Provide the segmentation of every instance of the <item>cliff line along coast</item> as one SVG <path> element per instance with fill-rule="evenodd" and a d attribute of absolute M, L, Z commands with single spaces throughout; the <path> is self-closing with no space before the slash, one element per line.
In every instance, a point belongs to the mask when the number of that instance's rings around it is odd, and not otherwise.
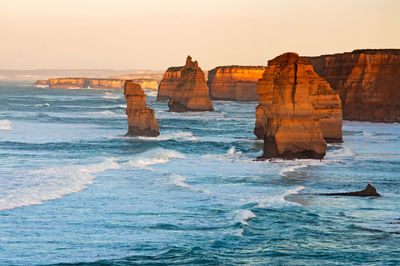
<path fill-rule="evenodd" d="M 31 85 L 37 87 L 60 88 L 64 89 L 75 88 L 79 88 L 86 89 L 90 88 L 95 89 L 114 89 L 123 90 L 126 79 L 122 79 L 86 78 L 53 78 L 46 80 L 38 80 Z M 151 79 L 141 78 L 136 79 L 130 79 L 134 82 L 142 86 L 142 88 L 153 90 L 157 89 L 158 85 L 157 80 Z"/>

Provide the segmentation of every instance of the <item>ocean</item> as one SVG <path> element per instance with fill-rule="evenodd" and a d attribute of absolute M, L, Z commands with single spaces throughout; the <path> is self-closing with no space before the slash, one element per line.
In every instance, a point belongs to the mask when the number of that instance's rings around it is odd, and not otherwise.
<path fill-rule="evenodd" d="M 344 143 L 329 144 L 326 157 L 322 160 L 286 160 L 254 161 L 262 152 L 263 143 L 253 135 L 256 103 L 213 101 L 215 112 L 185 113 L 170 113 L 166 102 L 155 102 L 155 92 L 146 92 L 148 105 L 155 110 L 161 135 L 155 138 L 142 137 L 130 138 L 122 137 L 127 131 L 126 103 L 121 90 L 61 89 L 36 88 L 20 83 L 3 81 L 0 85 L 0 265 L 78 264 L 83 265 L 177 264 L 326 265 L 400 265 L 400 124 L 389 124 L 345 121 L 343 125 Z M 369 183 L 376 187 L 382 198 L 331 197 L 317 195 L 321 193 L 345 192 L 362 190 Z"/>

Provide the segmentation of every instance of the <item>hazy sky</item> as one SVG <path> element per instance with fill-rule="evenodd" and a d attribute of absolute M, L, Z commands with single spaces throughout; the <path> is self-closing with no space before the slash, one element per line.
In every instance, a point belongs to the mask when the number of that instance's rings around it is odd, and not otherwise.
<path fill-rule="evenodd" d="M 284 52 L 290 51 L 305 55 L 315 55 L 348 51 L 361 48 L 400 48 L 400 0 L 242 0 L 85 0 L 0 0 L 0 69 L 64 68 L 104 68 L 127 69 L 152 69 L 163 70 L 169 66 L 183 64 L 188 53 L 197 61 L 204 70 L 220 65 L 240 64 L 245 65 L 266 65 L 267 61 Z"/>

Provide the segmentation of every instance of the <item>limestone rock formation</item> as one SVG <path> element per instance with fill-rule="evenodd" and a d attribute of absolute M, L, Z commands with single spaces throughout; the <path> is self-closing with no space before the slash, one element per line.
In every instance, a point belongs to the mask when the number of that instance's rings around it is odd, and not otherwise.
<path fill-rule="evenodd" d="M 268 62 L 268 66 L 258 84 L 259 104 L 256 109 L 256 115 L 257 123 L 263 126 L 264 152 L 262 158 L 283 158 L 287 159 L 302 158 L 309 158 L 322 159 L 326 152 L 326 143 L 323 136 L 317 115 L 315 114 L 310 91 L 310 82 L 314 77 L 311 64 L 294 53 L 286 53 Z"/>
<path fill-rule="evenodd" d="M 315 73 L 311 64 L 307 60 L 301 59 L 301 63 L 302 69 L 298 69 L 298 73 L 301 80 L 297 79 L 297 83 L 301 82 L 303 87 L 308 87 L 312 105 L 314 110 L 314 114 L 319 121 L 320 127 L 323 135 L 326 142 L 342 142 L 342 112 L 341 101 L 338 93 L 330 87 L 328 82 Z M 273 90 L 265 91 L 266 90 L 258 92 L 263 94 L 263 99 L 259 101 L 260 105 L 257 108 L 256 124 L 254 132 L 257 137 L 261 139 L 264 138 L 267 120 L 264 115 L 265 111 L 270 107 L 267 106 L 272 104 L 272 95 L 266 95 L 269 93 L 273 94 Z M 276 82 L 271 79 L 269 80 L 260 80 L 259 82 L 260 86 L 269 86 L 271 82 Z"/>
<path fill-rule="evenodd" d="M 400 122 L 400 49 L 367 49 L 365 50 L 358 50 L 348 53 L 328 55 L 324 55 L 316 57 L 306 57 L 314 66 L 315 71 L 329 82 L 332 88 L 338 91 L 343 105 L 343 118 L 347 120 L 369 121 L 376 122 Z"/>
<path fill-rule="evenodd" d="M 181 75 L 181 71 L 184 66 L 181 66 L 177 67 L 172 67 L 168 68 L 159 84 L 157 98 L 158 101 L 164 100 L 168 100 L 172 97 L 173 93 L 176 89 Z"/>
<path fill-rule="evenodd" d="M 188 55 L 185 66 L 180 70 L 180 76 L 177 81 L 177 85 L 175 91 L 174 89 L 173 94 L 169 101 L 168 105 L 170 111 L 175 112 L 198 111 L 213 111 L 213 106 L 211 100 L 209 96 L 209 92 L 203 72 L 199 66 L 197 61 L 193 62 L 191 57 Z"/>
<path fill-rule="evenodd" d="M 115 79 L 93 78 L 53 78 L 48 80 L 39 80 L 32 84 L 32 86 L 41 87 L 47 86 L 51 88 L 81 88 L 88 89 L 86 88 L 99 89 L 124 89 L 124 84 L 126 80 L 124 79 Z M 152 79 L 134 79 L 130 80 L 140 85 L 146 89 L 157 89 L 157 81 Z"/>
<path fill-rule="evenodd" d="M 52 88 L 62 88 L 66 89 L 71 88 L 87 88 L 88 86 L 88 80 L 85 78 L 52 78 L 50 79 L 49 80 L 49 87 Z"/>
<path fill-rule="evenodd" d="M 38 80 L 32 84 L 32 86 L 37 87 L 42 87 L 44 88 L 49 87 L 49 81 L 47 80 Z"/>
<path fill-rule="evenodd" d="M 207 83 L 210 90 L 211 99 L 240 101 L 257 101 L 259 97 L 257 93 L 257 82 L 261 77 L 266 68 L 263 66 L 219 66 L 208 72 L 208 79 Z"/>
<path fill-rule="evenodd" d="M 376 197 L 380 197 L 381 195 L 377 192 L 376 188 L 369 184 L 368 184 L 364 190 L 359 191 L 355 192 L 339 193 L 328 193 L 320 194 L 318 195 L 331 196 L 350 196 L 367 197 L 373 196 Z"/>
<path fill-rule="evenodd" d="M 128 117 L 128 122 L 129 128 L 128 133 L 124 136 L 147 136 L 154 137 L 159 135 L 159 128 L 158 123 L 155 117 L 154 110 L 147 107 L 146 104 L 146 97 L 144 93 L 139 84 L 134 83 L 131 81 L 126 81 L 124 87 L 124 93 L 127 104 L 126 113 Z"/>

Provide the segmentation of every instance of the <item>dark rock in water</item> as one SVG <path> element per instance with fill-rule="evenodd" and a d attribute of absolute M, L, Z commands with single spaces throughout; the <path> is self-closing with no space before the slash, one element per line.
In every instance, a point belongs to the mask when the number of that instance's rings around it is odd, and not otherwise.
<path fill-rule="evenodd" d="M 368 184 L 366 188 L 363 190 L 355 192 L 341 193 L 327 193 L 321 194 L 319 195 L 330 196 L 350 196 L 365 197 L 369 197 L 371 196 L 378 197 L 382 196 L 378 193 L 377 194 L 376 188 L 369 184 Z"/>

